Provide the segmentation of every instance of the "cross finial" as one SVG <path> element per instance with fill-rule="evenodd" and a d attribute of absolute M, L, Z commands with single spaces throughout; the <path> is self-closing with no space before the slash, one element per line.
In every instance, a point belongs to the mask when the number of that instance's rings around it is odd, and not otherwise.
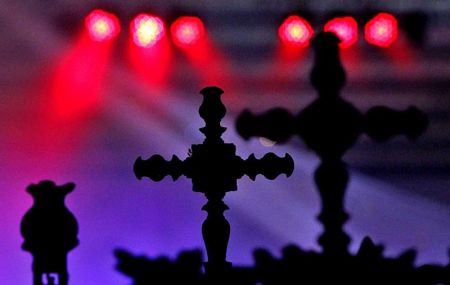
<path fill-rule="evenodd" d="M 341 63 L 339 53 L 339 45 L 340 40 L 334 33 L 328 32 L 324 32 L 319 34 L 313 39 L 312 43 L 315 53 L 314 64 L 310 76 L 311 82 L 315 89 L 319 91 L 319 96 L 338 96 L 341 88 L 345 85 L 346 79 L 345 71 Z"/>
<path fill-rule="evenodd" d="M 203 101 L 199 109 L 199 113 L 201 117 L 205 122 L 205 126 L 199 130 L 206 136 L 204 143 L 222 143 L 221 135 L 225 132 L 226 128 L 222 127 L 220 124 L 226 113 L 226 109 L 221 100 L 220 97 L 223 93 L 221 89 L 217 87 L 206 87 L 200 92 L 203 97 Z"/>

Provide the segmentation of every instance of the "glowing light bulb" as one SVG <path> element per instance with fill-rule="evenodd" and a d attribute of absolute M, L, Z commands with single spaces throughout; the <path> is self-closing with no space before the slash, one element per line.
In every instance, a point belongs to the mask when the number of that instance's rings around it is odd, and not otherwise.
<path fill-rule="evenodd" d="M 379 13 L 366 24 L 364 32 L 365 38 L 368 43 L 380 47 L 388 47 L 394 43 L 397 39 L 398 35 L 398 24 L 396 19 L 393 15 L 386 13 Z"/>
<path fill-rule="evenodd" d="M 131 24 L 130 28 L 132 35 L 133 40 L 135 44 L 141 47 L 151 47 L 157 43 L 161 39 L 165 33 L 164 22 L 158 17 L 146 14 L 140 14 L 135 17 Z"/>
<path fill-rule="evenodd" d="M 96 9 L 91 12 L 85 19 L 85 26 L 88 30 L 89 34 L 93 40 L 101 42 L 110 40 L 114 38 L 119 34 L 120 30 L 120 24 L 118 18 L 113 14 L 100 9 Z"/>
<path fill-rule="evenodd" d="M 313 34 L 313 29 L 309 23 L 304 19 L 296 15 L 292 15 L 287 18 L 281 25 L 278 31 L 278 35 L 282 42 L 286 44 L 301 47 L 307 47 L 309 44 Z"/>
<path fill-rule="evenodd" d="M 177 19 L 171 26 L 171 33 L 175 44 L 180 47 L 184 47 L 191 46 L 199 42 L 204 35 L 205 31 L 204 25 L 200 18 L 191 16 L 184 16 Z"/>

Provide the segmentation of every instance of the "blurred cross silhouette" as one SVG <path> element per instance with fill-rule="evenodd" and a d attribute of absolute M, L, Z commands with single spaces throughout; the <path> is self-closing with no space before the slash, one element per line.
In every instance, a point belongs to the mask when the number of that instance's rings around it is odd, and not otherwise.
<path fill-rule="evenodd" d="M 382 142 L 396 135 L 404 134 L 411 139 L 418 137 L 425 129 L 427 125 L 427 119 L 418 109 L 411 107 L 404 111 L 397 111 L 384 107 L 373 107 L 365 114 L 360 113 L 353 105 L 339 97 L 341 88 L 345 85 L 346 76 L 339 57 L 338 38 L 334 33 L 322 32 L 316 36 L 313 42 L 315 53 L 315 61 L 310 78 L 313 86 L 318 92 L 318 98 L 310 105 L 296 115 L 280 108 L 276 108 L 259 115 L 254 115 L 246 109 L 238 118 L 236 124 L 237 131 L 243 138 L 248 139 L 253 136 L 264 137 L 279 143 L 286 142 L 291 136 L 296 135 L 302 139 L 308 147 L 318 154 L 322 162 L 315 172 L 315 181 L 321 196 L 322 210 L 318 218 L 324 224 L 324 233 L 319 237 L 319 242 L 325 254 L 330 257 L 340 257 L 348 255 L 349 236 L 343 231 L 343 226 L 348 219 L 348 215 L 344 209 L 344 197 L 348 179 L 348 172 L 340 157 L 353 145 L 361 134 L 365 133 L 376 141 Z"/>
<path fill-rule="evenodd" d="M 230 225 L 222 213 L 229 208 L 223 201 L 226 192 L 237 190 L 237 180 L 246 175 L 253 180 L 259 173 L 272 180 L 283 173 L 289 176 L 293 170 L 293 160 L 287 153 L 284 158 L 277 157 L 274 153 L 269 153 L 259 160 L 252 154 L 245 161 L 236 155 L 236 148 L 234 144 L 224 142 L 221 136 L 227 129 L 219 125 L 227 110 L 219 98 L 223 92 L 219 87 L 207 87 L 202 90 L 203 100 L 198 112 L 205 122 L 205 126 L 199 130 L 206 136 L 203 144 L 192 145 L 189 151 L 189 157 L 182 161 L 174 155 L 170 161 L 165 161 L 161 155 L 154 155 L 147 160 L 137 159 L 134 166 L 134 172 L 139 179 L 145 176 L 155 181 L 159 181 L 169 174 L 175 180 L 182 175 L 192 180 L 193 191 L 204 193 L 208 201 L 202 209 L 208 213 L 207 217 L 202 226 L 202 232 L 208 258 L 205 264 L 206 275 L 218 282 L 223 282 L 224 272 L 231 268 L 231 263 L 226 260 L 226 254 L 230 231 Z"/>

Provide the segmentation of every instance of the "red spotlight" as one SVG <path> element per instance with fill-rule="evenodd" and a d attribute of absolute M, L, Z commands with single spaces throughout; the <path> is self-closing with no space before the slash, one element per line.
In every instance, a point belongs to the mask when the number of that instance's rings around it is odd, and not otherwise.
<path fill-rule="evenodd" d="M 91 12 L 85 19 L 85 25 L 88 31 L 90 36 L 93 40 L 101 42 L 113 39 L 115 37 L 119 34 L 120 30 L 120 24 L 118 18 L 114 14 L 98 9 Z"/>
<path fill-rule="evenodd" d="M 164 24 L 162 20 L 158 17 L 146 14 L 140 14 L 135 17 L 131 24 L 130 29 L 132 34 L 133 42 L 137 45 L 141 47 L 146 47 L 146 48 L 154 46 L 163 36 L 165 32 Z"/>
<path fill-rule="evenodd" d="M 324 27 L 324 31 L 329 32 L 334 32 L 341 39 L 341 43 L 339 45 L 340 48 L 347 48 L 353 45 L 357 42 L 358 38 L 358 25 L 356 21 L 353 17 L 348 16 L 344 17 L 335 18 L 327 22 Z"/>
<path fill-rule="evenodd" d="M 191 16 L 184 16 L 177 19 L 171 26 L 171 33 L 175 44 L 179 47 L 184 47 L 191 46 L 199 42 L 203 38 L 205 31 L 204 25 L 200 18 Z"/>
<path fill-rule="evenodd" d="M 396 18 L 392 15 L 387 13 L 379 13 L 373 18 L 365 25 L 365 38 L 367 42 L 373 45 L 380 47 L 388 47 L 396 41 L 398 34 L 398 26 Z"/>
<path fill-rule="evenodd" d="M 278 34 L 282 42 L 287 44 L 296 46 L 301 47 L 306 47 L 308 46 L 313 34 L 313 29 L 309 23 L 304 19 L 296 15 L 292 15 L 287 18 L 281 25 L 278 30 Z"/>

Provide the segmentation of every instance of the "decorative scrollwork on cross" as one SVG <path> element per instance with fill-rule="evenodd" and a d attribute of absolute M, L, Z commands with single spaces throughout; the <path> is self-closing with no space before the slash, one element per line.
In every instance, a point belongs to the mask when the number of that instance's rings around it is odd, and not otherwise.
<path fill-rule="evenodd" d="M 272 153 L 268 153 L 262 158 L 257 160 L 253 154 L 245 160 L 236 155 L 236 148 L 234 144 L 224 142 L 221 136 L 226 129 L 219 124 L 226 113 L 226 109 L 220 99 L 223 92 L 219 87 L 207 87 L 202 90 L 203 100 L 198 112 L 205 122 L 205 126 L 199 129 L 206 136 L 203 144 L 193 144 L 190 149 L 190 155 L 183 161 L 174 155 L 169 162 L 159 155 L 154 155 L 147 160 L 137 159 L 134 166 L 134 173 L 140 179 L 145 176 L 155 181 L 159 181 L 169 175 L 175 180 L 183 175 L 192 180 L 193 191 L 204 193 L 208 201 L 202 208 L 208 213 L 207 217 L 202 226 L 202 232 L 209 261 L 205 264 L 206 273 L 212 276 L 218 276 L 232 264 L 225 260 L 230 232 L 230 226 L 223 214 L 229 207 L 222 201 L 227 191 L 237 191 L 237 180 L 246 175 L 254 180 L 259 173 L 271 180 L 282 174 L 289 176 L 293 171 L 293 159 L 287 154 L 281 158 Z"/>

